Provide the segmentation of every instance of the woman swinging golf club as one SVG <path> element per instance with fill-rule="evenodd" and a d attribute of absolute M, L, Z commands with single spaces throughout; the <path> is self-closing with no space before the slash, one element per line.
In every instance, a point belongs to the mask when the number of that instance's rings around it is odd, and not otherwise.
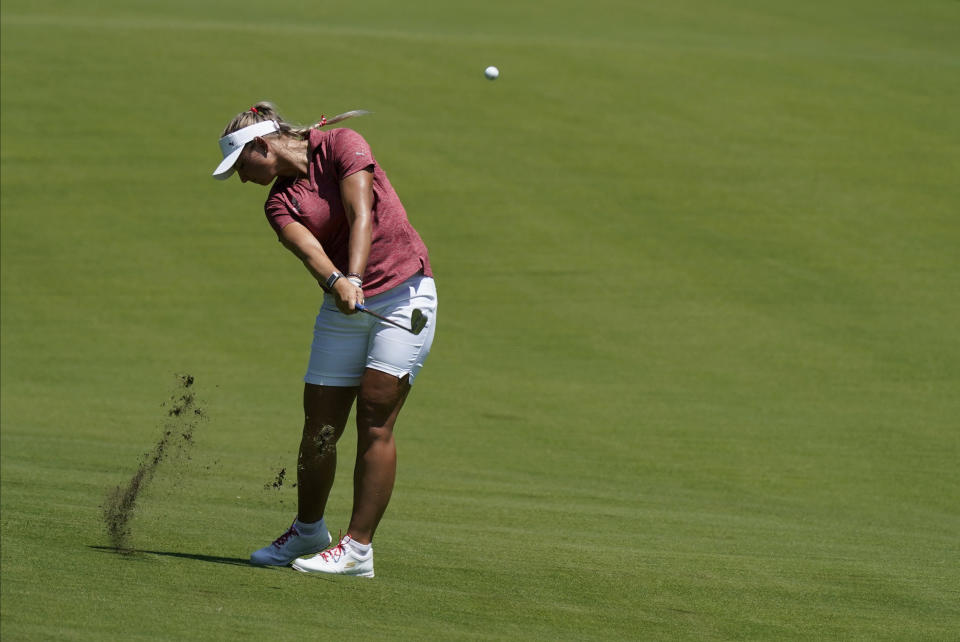
<path fill-rule="evenodd" d="M 393 428 L 413 382 L 429 353 L 435 330 L 437 298 L 426 246 L 409 222 L 403 206 L 363 136 L 347 128 L 321 131 L 321 127 L 366 112 L 349 112 L 304 128 L 284 122 L 272 103 L 261 102 L 234 117 L 219 138 L 223 159 L 212 175 L 224 180 L 236 172 L 242 181 L 272 186 L 265 204 L 266 217 L 285 247 L 300 259 L 325 292 L 316 321 L 303 398 L 305 420 L 298 458 L 298 516 L 289 529 L 271 544 L 252 553 L 251 564 L 288 565 L 302 572 L 374 576 L 372 539 L 390 498 L 397 468 Z M 336 443 L 342 433 L 355 400 L 358 436 L 352 515 L 345 535 L 334 547 L 323 517 L 336 469 Z"/>

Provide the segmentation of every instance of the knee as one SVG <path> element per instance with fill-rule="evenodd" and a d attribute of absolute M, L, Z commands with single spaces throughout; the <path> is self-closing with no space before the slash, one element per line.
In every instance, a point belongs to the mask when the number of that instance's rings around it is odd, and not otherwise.
<path fill-rule="evenodd" d="M 366 452 L 372 449 L 393 448 L 394 440 L 392 428 L 388 426 L 370 426 L 362 427 L 358 426 L 358 451 L 362 452 Z"/>
<path fill-rule="evenodd" d="M 337 430 L 334 426 L 320 422 L 313 422 L 308 418 L 304 425 L 301 443 L 301 451 L 319 454 L 321 455 L 327 452 L 334 450 L 337 442 L 342 432 Z"/>
<path fill-rule="evenodd" d="M 393 439 L 393 431 L 391 426 L 367 426 L 359 429 L 361 439 L 371 442 L 378 442 L 388 441 Z"/>
<path fill-rule="evenodd" d="M 393 439 L 393 429 L 397 414 L 395 405 L 390 403 L 377 403 L 373 400 L 368 399 L 358 403 L 357 412 L 357 426 L 359 443 L 363 445 L 371 445 L 388 442 Z"/>

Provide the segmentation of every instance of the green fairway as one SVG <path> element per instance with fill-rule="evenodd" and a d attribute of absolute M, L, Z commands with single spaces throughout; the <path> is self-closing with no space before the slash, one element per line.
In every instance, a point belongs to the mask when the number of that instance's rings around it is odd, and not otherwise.
<path fill-rule="evenodd" d="M 949 640 L 960 627 L 960 1 L 674 2 L 370 2 L 314 5 L 297 2 L 89 2 L 4 0 L 1 7 L 0 199 L 0 636 L 4 639 L 366 639 L 725 640 L 738 639 Z M 264 220 L 262 187 L 212 180 L 220 131 L 234 114 L 265 98 L 296 123 L 361 107 L 375 113 L 346 123 L 367 138 L 430 250 L 440 297 L 436 343 L 398 423 L 399 473 L 393 499 L 376 536 L 376 579 L 316 577 L 247 565 L 248 554 L 282 533 L 296 513 L 292 475 L 300 436 L 302 378 L 321 292 Z M 189 443 L 160 464 L 130 524 L 131 555 L 111 550 L 100 508 L 110 490 L 127 482 L 166 430 L 183 430 L 169 412 L 188 373 L 201 411 Z M 352 424 L 340 445 L 340 469 L 326 518 L 335 535 L 349 520 L 354 445 Z M 484 79 L 487 65 L 499 66 L 499 80 Z"/>

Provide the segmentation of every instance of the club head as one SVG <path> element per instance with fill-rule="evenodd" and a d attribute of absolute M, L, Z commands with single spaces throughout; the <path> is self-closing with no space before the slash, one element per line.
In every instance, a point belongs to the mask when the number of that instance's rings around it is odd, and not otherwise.
<path fill-rule="evenodd" d="M 428 320 L 426 315 L 419 309 L 414 309 L 411 318 L 411 331 L 416 335 L 420 334 L 426 325 Z"/>

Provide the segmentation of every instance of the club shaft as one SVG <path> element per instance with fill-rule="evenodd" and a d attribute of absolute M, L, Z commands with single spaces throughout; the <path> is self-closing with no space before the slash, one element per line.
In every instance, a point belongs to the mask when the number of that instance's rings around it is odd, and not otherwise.
<path fill-rule="evenodd" d="M 380 320 L 395 326 L 406 331 L 413 333 L 412 328 L 403 325 L 374 312 L 370 310 L 362 304 L 357 304 L 355 309 L 368 314 Z"/>

